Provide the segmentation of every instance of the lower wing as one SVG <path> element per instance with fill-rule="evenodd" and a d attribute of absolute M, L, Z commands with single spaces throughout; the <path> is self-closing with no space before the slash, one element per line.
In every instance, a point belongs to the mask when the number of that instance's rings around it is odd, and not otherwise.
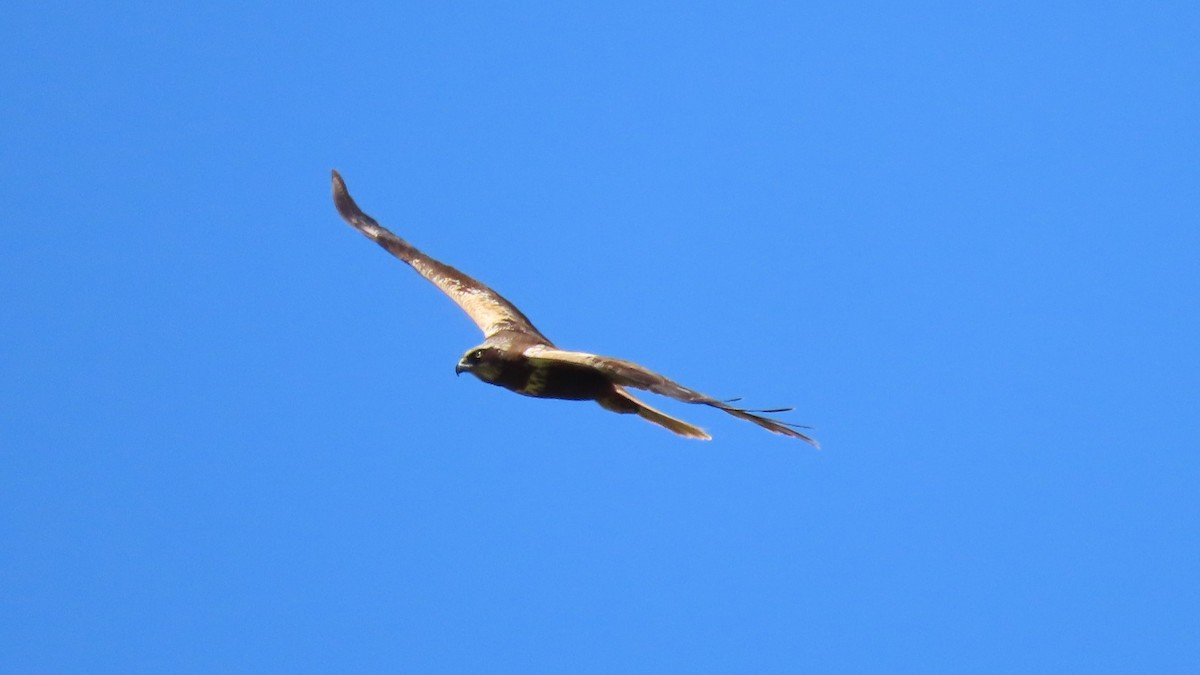
<path fill-rule="evenodd" d="M 798 430 L 802 426 L 766 417 L 762 413 L 775 413 L 788 411 L 792 408 L 783 408 L 759 410 L 739 408 L 722 401 L 683 386 L 663 376 L 633 362 L 588 353 L 562 350 L 545 346 L 536 346 L 525 351 L 525 357 L 533 361 L 569 363 L 593 368 L 601 372 L 616 384 L 645 390 L 689 403 L 708 405 L 739 418 L 749 421 L 772 432 L 803 440 L 819 448 L 817 441 Z"/>

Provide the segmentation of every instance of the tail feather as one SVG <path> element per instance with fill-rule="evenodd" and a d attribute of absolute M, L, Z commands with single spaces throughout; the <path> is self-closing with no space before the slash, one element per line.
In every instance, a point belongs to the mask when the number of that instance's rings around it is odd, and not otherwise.
<path fill-rule="evenodd" d="M 647 405 L 631 395 L 621 387 L 614 387 L 617 396 L 597 401 L 602 407 L 615 412 L 628 414 L 632 413 L 652 423 L 656 424 L 684 437 L 706 440 L 711 440 L 711 436 L 702 429 L 670 416 Z"/>

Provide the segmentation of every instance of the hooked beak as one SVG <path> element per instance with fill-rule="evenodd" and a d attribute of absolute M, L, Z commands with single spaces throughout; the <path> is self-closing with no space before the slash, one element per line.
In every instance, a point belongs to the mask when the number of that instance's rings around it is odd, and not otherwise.
<path fill-rule="evenodd" d="M 459 362 L 455 367 L 456 376 L 461 375 L 461 373 L 470 370 L 468 366 L 461 362 Z"/>

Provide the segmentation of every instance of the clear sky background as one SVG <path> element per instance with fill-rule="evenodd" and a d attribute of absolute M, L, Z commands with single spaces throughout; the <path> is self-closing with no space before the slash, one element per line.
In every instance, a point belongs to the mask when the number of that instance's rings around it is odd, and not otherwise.
<path fill-rule="evenodd" d="M 1194 672 L 1200 662 L 1200 39 L 1196 3 L 381 3 L 179 4 L 13 3 L 0 26 L 0 192 L 4 205 L 0 271 L 0 652 L 4 672 Z M 364 209 L 421 248 L 495 286 L 561 346 L 632 358 L 699 390 L 761 406 L 795 405 L 787 419 L 813 426 L 821 452 L 707 408 L 651 399 L 715 435 L 703 444 L 588 404 L 527 399 L 452 373 L 457 357 L 480 340 L 474 325 L 434 288 L 341 222 L 329 199 L 329 169 L 339 168 Z"/>

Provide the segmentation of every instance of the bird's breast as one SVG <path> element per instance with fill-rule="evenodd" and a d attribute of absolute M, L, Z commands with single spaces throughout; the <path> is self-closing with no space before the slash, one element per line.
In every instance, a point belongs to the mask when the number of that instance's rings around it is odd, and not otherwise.
<path fill-rule="evenodd" d="M 550 364 L 540 363 L 535 365 L 526 360 L 523 366 L 513 368 L 511 373 L 507 374 L 506 383 L 501 385 L 521 394 L 534 397 L 574 400 L 594 400 L 613 390 L 611 382 L 596 370 L 572 364 Z"/>

